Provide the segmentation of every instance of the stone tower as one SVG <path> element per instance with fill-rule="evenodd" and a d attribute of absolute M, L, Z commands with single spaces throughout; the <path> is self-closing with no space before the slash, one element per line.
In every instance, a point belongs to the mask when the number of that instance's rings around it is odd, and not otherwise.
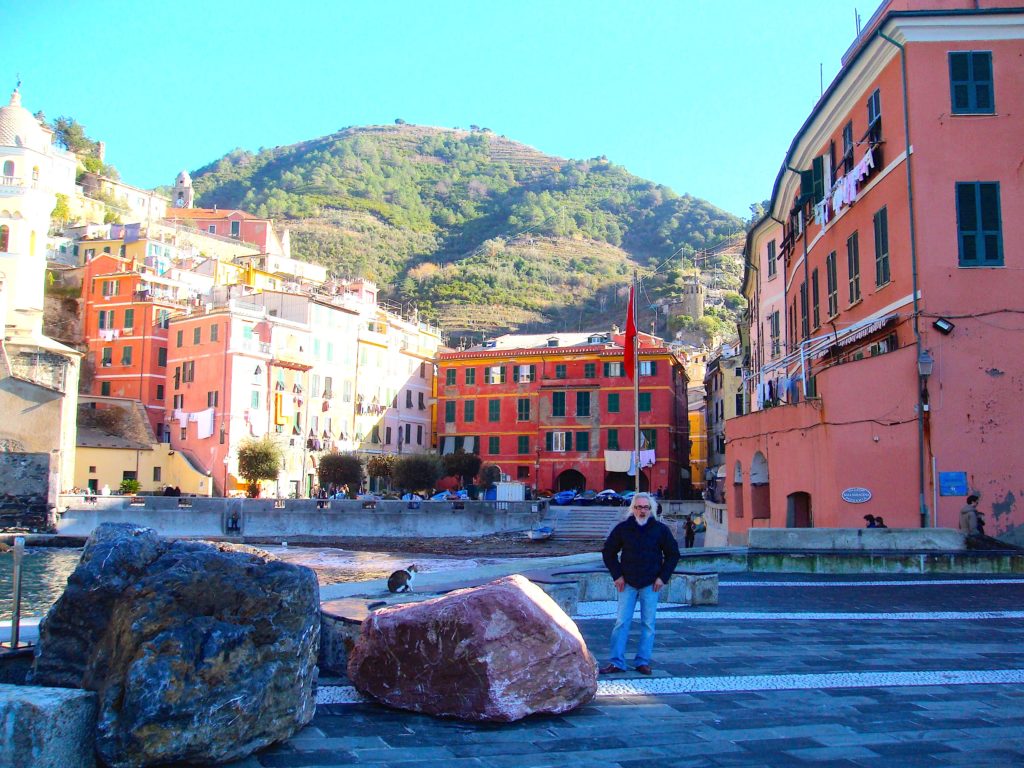
<path fill-rule="evenodd" d="M 194 207 L 194 191 L 191 178 L 189 174 L 186 170 L 182 170 L 176 178 L 173 193 L 173 206 L 176 208 L 188 208 L 190 209 Z"/>

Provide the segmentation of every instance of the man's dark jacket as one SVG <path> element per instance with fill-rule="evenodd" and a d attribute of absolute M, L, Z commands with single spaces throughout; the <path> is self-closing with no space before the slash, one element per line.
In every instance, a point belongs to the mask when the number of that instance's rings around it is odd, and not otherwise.
<path fill-rule="evenodd" d="M 622 576 L 629 585 L 638 589 L 651 585 L 658 577 L 667 584 L 678 562 L 680 555 L 678 545 L 669 528 L 658 520 L 652 518 L 644 525 L 639 525 L 631 514 L 627 519 L 615 526 L 606 540 L 602 553 L 604 563 L 614 580 Z"/>

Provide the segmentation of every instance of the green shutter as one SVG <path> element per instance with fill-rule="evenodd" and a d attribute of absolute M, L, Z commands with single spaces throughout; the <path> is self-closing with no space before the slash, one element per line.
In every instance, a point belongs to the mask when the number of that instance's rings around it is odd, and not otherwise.
<path fill-rule="evenodd" d="M 805 171 L 800 171 L 800 196 L 797 202 L 801 205 L 813 199 L 814 191 L 814 181 L 813 170 L 807 170 Z"/>
<path fill-rule="evenodd" d="M 812 185 L 813 203 L 819 203 L 825 196 L 824 175 L 824 156 L 820 156 L 813 159 L 812 164 Z"/>
<path fill-rule="evenodd" d="M 553 450 L 553 433 L 548 431 L 545 435 L 545 449 L 549 452 Z"/>
<path fill-rule="evenodd" d="M 567 452 L 573 450 L 573 443 L 572 439 L 573 433 L 571 432 L 565 432 L 565 449 Z"/>

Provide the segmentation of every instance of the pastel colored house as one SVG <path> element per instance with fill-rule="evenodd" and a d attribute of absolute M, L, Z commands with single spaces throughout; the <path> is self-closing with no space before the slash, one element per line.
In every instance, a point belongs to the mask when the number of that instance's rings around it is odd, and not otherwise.
<path fill-rule="evenodd" d="M 726 471 L 730 541 L 742 544 L 750 527 L 861 527 L 865 513 L 883 516 L 890 527 L 955 526 L 967 491 L 979 492 L 990 535 L 1024 542 L 1020 436 L 1024 429 L 1020 400 L 1024 377 L 1024 337 L 1020 320 L 1024 231 L 1024 189 L 1019 162 L 1024 123 L 1024 11 L 1017 3 L 979 0 L 894 0 L 883 3 L 843 58 L 843 67 L 791 142 L 772 192 L 770 210 L 747 237 L 748 290 L 753 292 L 748 370 L 750 412 L 727 423 Z"/>

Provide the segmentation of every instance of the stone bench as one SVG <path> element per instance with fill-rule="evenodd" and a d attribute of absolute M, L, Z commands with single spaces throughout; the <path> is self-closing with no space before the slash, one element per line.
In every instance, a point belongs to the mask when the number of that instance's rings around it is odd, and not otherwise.
<path fill-rule="evenodd" d="M 97 696 L 94 692 L 75 689 L 0 684 L 0 721 L 9 725 L 0 730 L 0 765 L 11 768 L 56 768 L 67 766 L 90 768 L 94 765 L 94 737 L 97 715 Z"/>

